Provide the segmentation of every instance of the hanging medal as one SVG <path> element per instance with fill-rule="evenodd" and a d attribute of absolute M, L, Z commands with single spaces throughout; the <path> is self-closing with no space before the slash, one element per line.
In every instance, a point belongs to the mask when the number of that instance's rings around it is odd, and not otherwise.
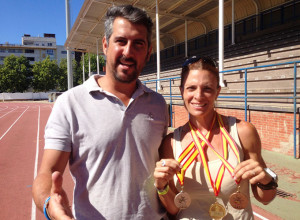
<path fill-rule="evenodd" d="M 218 202 L 217 200 L 217 196 L 216 197 L 216 202 L 211 205 L 209 209 L 209 214 L 212 219 L 222 219 L 227 213 L 225 207 Z M 218 172 L 216 181 L 215 181 L 217 190 L 218 191 L 214 193 L 217 195 L 219 195 L 218 194 L 220 190 L 222 180 L 224 175 L 225 170 L 225 166 L 223 163 L 220 167 L 220 171 Z M 223 157 L 227 160 L 228 154 L 226 141 L 223 136 L 222 138 L 223 144 L 224 147 L 223 148 Z M 223 175 L 219 175 L 220 172 Z"/>
<path fill-rule="evenodd" d="M 212 219 L 216 219 L 217 220 L 221 219 L 227 214 L 226 211 L 225 207 L 216 201 L 215 203 L 211 205 L 209 210 L 209 214 Z"/>
<path fill-rule="evenodd" d="M 209 214 L 212 219 L 221 219 L 227 214 L 226 211 L 225 207 L 222 205 L 217 201 L 217 197 L 219 193 L 225 170 L 225 167 L 223 162 L 222 165 L 221 165 L 216 177 L 215 184 L 212 178 L 209 170 L 208 163 L 208 162 L 203 149 L 203 145 L 200 145 L 199 139 L 206 143 L 208 147 L 212 147 L 208 140 L 201 132 L 201 131 L 197 130 L 189 123 L 190 128 L 192 136 L 196 146 L 197 146 L 198 150 L 206 175 L 208 178 L 214 191 L 215 197 L 216 195 L 216 202 L 211 205 L 209 209 Z M 223 141 L 223 155 L 227 160 L 227 144 L 223 137 L 222 139 Z"/>
<path fill-rule="evenodd" d="M 191 203 L 191 199 L 188 193 L 187 193 L 183 191 L 183 186 L 182 189 L 176 196 L 175 195 L 174 202 L 177 208 L 181 209 L 185 209 L 189 207 Z"/>
<path fill-rule="evenodd" d="M 246 195 L 241 192 L 240 191 L 240 180 L 237 180 L 236 182 L 238 186 L 237 191 L 234 193 L 229 197 L 229 201 L 232 207 L 236 209 L 245 209 L 247 206 L 249 202 L 249 201 Z M 230 136 L 226 130 L 222 119 L 220 115 L 218 113 L 218 120 L 222 134 L 223 134 L 230 144 L 231 147 L 238 160 L 239 164 L 240 162 L 240 161 L 238 149 L 235 143 Z M 233 170 L 231 174 L 232 176 L 233 174 Z"/>
<path fill-rule="evenodd" d="M 184 209 L 188 208 L 191 203 L 191 199 L 188 193 L 184 192 L 184 177 L 186 169 L 188 168 L 190 164 L 194 161 L 198 154 L 197 150 L 195 150 L 195 146 L 193 142 L 191 142 L 187 148 L 182 152 L 178 159 L 179 163 L 183 164 L 182 165 L 181 171 L 176 174 L 178 178 L 179 182 L 181 186 L 181 191 L 175 196 L 174 201 L 175 205 L 180 209 Z"/>
<path fill-rule="evenodd" d="M 175 196 L 174 201 L 175 205 L 180 209 L 184 209 L 188 208 L 191 203 L 191 199 L 188 193 L 184 192 L 184 180 L 185 172 L 187 169 L 193 162 L 196 158 L 199 153 L 196 147 L 195 148 L 195 143 L 192 141 L 184 150 L 180 155 L 178 159 L 178 161 L 182 166 L 181 171 L 176 174 L 178 179 L 181 186 L 181 191 Z M 210 130 L 205 136 L 208 140 L 210 135 Z M 206 144 L 203 140 L 201 143 L 202 148 Z M 215 117 L 214 116 L 213 122 L 211 126 L 211 129 L 215 121 Z"/>
<path fill-rule="evenodd" d="M 248 199 L 246 195 L 240 192 L 240 186 L 238 186 L 238 188 L 237 192 L 233 193 L 229 198 L 229 201 L 232 207 L 236 209 L 245 209 L 247 207 L 248 203 Z"/>
<path fill-rule="evenodd" d="M 219 127 L 222 134 L 223 146 L 223 151 L 225 148 L 224 149 L 225 145 L 227 148 L 227 141 L 237 158 L 238 162 L 240 162 L 239 152 L 237 147 L 234 141 L 230 135 L 229 135 L 224 126 L 224 124 L 221 115 L 217 114 L 218 118 Z M 239 182 L 241 181 L 236 181 L 236 182 L 238 186 L 237 192 L 233 193 L 230 197 L 229 201 L 232 207 L 238 209 L 243 209 L 247 207 L 248 203 L 248 199 L 246 195 L 241 192 L 240 191 Z M 220 155 L 218 153 L 208 141 L 207 142 L 208 146 L 210 147 L 223 163 L 228 171 L 233 177 L 233 172 L 234 168 L 230 165 L 226 159 Z M 197 134 L 203 141 L 204 139 L 202 134 L 198 131 L 197 130 Z"/>

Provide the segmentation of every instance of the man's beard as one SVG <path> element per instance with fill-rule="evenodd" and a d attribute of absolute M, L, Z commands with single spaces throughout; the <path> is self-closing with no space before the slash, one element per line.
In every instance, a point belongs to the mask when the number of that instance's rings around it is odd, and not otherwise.
<path fill-rule="evenodd" d="M 116 69 L 116 67 L 113 72 L 113 73 L 115 80 L 116 80 L 122 83 L 128 83 L 128 84 L 133 82 L 138 79 L 139 75 L 138 71 L 134 70 L 130 75 L 127 75 L 126 72 L 124 72 L 126 76 L 127 77 L 121 77 L 118 73 Z"/>
<path fill-rule="evenodd" d="M 135 60 L 131 58 L 127 58 L 122 56 L 118 59 L 114 69 L 113 72 L 114 78 L 118 81 L 124 83 L 128 83 L 128 84 L 133 82 L 138 79 L 138 78 L 140 74 L 136 68 L 136 62 Z M 132 74 L 127 74 L 127 70 L 123 70 L 125 77 L 121 77 L 118 73 L 117 68 L 118 65 L 122 65 L 122 61 L 125 62 L 129 62 L 133 64 L 134 70 L 130 73 Z"/>

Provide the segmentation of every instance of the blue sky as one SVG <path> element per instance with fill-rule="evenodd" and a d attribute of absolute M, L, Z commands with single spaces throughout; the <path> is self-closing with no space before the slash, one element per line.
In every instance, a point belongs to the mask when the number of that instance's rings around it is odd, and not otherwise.
<path fill-rule="evenodd" d="M 42 37 L 44 33 L 56 34 L 57 45 L 64 45 L 66 38 L 66 25 L 65 4 L 65 0 L 0 0 L 0 44 L 7 42 L 11 44 L 22 44 L 22 35 L 29 34 L 36 37 L 40 36 Z M 70 11 L 71 25 L 75 22 L 77 16 L 83 4 L 84 0 L 70 0 Z"/>

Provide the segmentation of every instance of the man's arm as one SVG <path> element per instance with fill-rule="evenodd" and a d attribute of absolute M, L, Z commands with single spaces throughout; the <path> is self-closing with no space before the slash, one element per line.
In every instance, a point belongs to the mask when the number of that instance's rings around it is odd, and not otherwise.
<path fill-rule="evenodd" d="M 43 205 L 47 197 L 49 197 L 51 193 L 52 183 L 52 175 L 55 171 L 59 171 L 62 175 L 64 171 L 68 161 L 69 160 L 70 152 L 67 152 L 55 150 L 45 150 L 44 153 L 42 160 L 41 166 L 39 170 L 38 174 L 33 183 L 33 188 L 32 192 L 33 194 L 33 198 L 37 207 L 42 211 L 43 211 Z"/>

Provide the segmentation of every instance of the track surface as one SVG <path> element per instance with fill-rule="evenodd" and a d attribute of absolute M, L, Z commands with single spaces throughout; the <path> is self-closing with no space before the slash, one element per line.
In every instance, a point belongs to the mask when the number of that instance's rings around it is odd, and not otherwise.
<path fill-rule="evenodd" d="M 0 198 L 0 219 L 5 220 L 22 219 L 26 220 L 30 219 L 34 220 L 38 219 L 45 220 L 44 216 L 38 211 L 32 201 L 32 183 L 42 158 L 44 142 L 44 129 L 50 113 L 52 109 L 52 104 L 45 103 L 15 102 L 9 102 L 7 103 L 0 103 L 0 187 L 1 191 Z M 72 195 L 73 184 L 68 171 L 66 171 L 64 185 L 69 195 Z"/>
<path fill-rule="evenodd" d="M 1 191 L 0 198 L 0 220 L 44 220 L 45 218 L 41 212 L 37 210 L 33 202 L 31 193 L 33 180 L 36 174 L 42 158 L 44 143 L 44 129 L 48 118 L 51 112 L 53 104 L 44 102 L 5 102 L 0 104 L 0 187 Z M 68 194 L 71 203 L 72 195 L 73 182 L 67 169 L 64 175 L 64 187 Z M 255 219 L 279 219 L 259 208 L 254 207 Z"/>

